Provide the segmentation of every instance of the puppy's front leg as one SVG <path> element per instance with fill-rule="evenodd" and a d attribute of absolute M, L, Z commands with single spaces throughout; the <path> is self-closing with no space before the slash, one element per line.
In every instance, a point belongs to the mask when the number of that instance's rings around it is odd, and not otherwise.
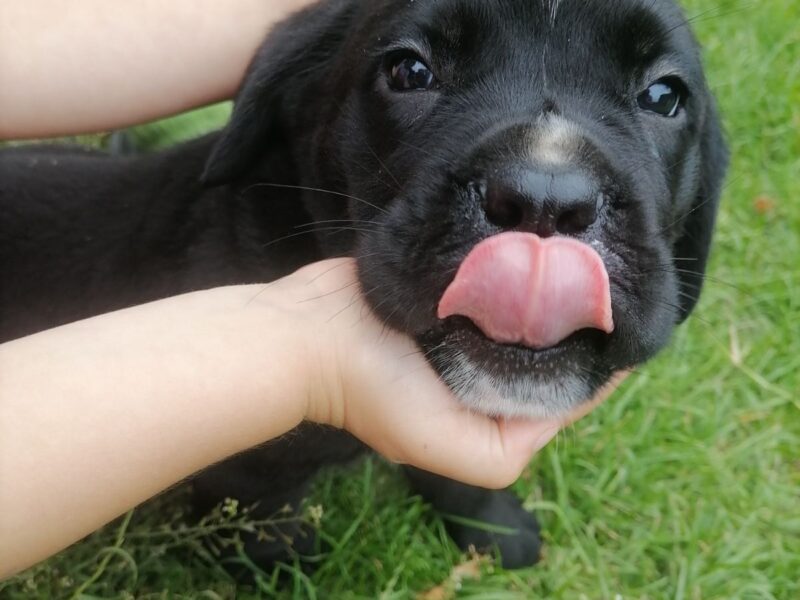
<path fill-rule="evenodd" d="M 498 550 L 504 567 L 510 569 L 528 567 L 539 562 L 541 545 L 539 534 L 540 529 L 535 517 L 523 508 L 519 499 L 509 491 L 489 490 L 467 485 L 411 467 L 404 468 L 414 490 L 443 515 L 449 533 L 458 546 L 465 551 L 473 548 L 482 552 Z M 468 525 L 466 521 L 474 522 L 475 526 Z"/>

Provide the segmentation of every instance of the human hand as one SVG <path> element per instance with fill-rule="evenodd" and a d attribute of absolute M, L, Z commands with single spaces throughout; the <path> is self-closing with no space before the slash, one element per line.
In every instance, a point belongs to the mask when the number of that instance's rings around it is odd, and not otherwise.
<path fill-rule="evenodd" d="M 554 421 L 497 421 L 468 411 L 438 378 L 410 339 L 385 329 L 370 312 L 360 293 L 353 260 L 338 260 L 313 265 L 268 286 L 236 286 L 192 293 L 110 313 L 0 345 L 0 456 L 8 456 L 0 485 L 0 578 L 24 568 L 61 549 L 134 506 L 201 469 L 290 431 L 305 419 L 345 429 L 393 461 L 405 463 L 470 484 L 497 489 L 513 483 L 532 456 L 556 435 L 562 423 Z"/>
<path fill-rule="evenodd" d="M 392 461 L 408 464 L 467 483 L 489 488 L 503 488 L 514 482 L 533 456 L 555 437 L 562 427 L 585 415 L 615 389 L 621 379 L 617 380 L 577 413 L 564 420 L 496 420 L 470 411 L 461 405 L 424 359 L 413 341 L 402 335 L 388 330 L 371 313 L 359 291 L 354 261 L 343 259 L 314 264 L 277 283 L 276 295 L 286 311 L 298 312 L 296 322 L 304 324 L 298 334 L 306 340 L 304 348 L 310 372 L 305 416 L 308 420 L 345 429 Z"/>

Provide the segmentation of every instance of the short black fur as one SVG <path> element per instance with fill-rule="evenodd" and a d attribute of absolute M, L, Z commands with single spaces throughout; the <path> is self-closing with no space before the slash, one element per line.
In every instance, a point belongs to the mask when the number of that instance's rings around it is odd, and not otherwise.
<path fill-rule="evenodd" d="M 137 157 L 115 157 L 75 148 L 32 146 L 0 150 L 0 340 L 7 340 L 103 312 L 188 291 L 229 284 L 269 281 L 325 256 L 356 255 L 363 289 L 381 320 L 415 338 L 463 402 L 494 415 L 562 414 L 586 401 L 618 369 L 639 365 L 665 346 L 673 329 L 695 308 L 707 263 L 727 153 L 715 107 L 702 73 L 698 49 L 682 13 L 672 0 L 416 0 L 327 0 L 277 26 L 254 59 L 226 130 L 162 153 Z M 617 329 L 611 336 L 586 330 L 545 351 L 497 346 L 463 319 L 437 320 L 435 306 L 459 263 L 476 243 L 507 228 L 551 234 L 555 199 L 534 199 L 523 217 L 499 224 L 487 216 L 480 190 L 485 178 L 523 169 L 556 175 L 564 170 L 589 173 L 603 204 L 593 222 L 570 228 L 569 234 L 599 248 L 609 270 Z M 296 434 L 203 472 L 195 481 L 198 507 L 206 510 L 228 496 L 259 505 L 259 514 L 268 516 L 287 503 L 297 506 L 311 475 L 322 465 L 352 459 L 363 447 L 346 434 L 304 426 Z M 443 512 L 516 528 L 517 535 L 499 535 L 451 523 L 453 537 L 464 547 L 497 545 L 507 566 L 527 566 L 539 557 L 538 526 L 509 493 L 482 491 L 412 470 L 409 477 L 417 490 Z M 432 89 L 399 93 L 387 84 L 387 63 L 398 50 L 419 57 L 437 76 Z M 671 119 L 641 111 L 635 98 L 656 80 L 670 76 L 687 88 L 680 113 Z M 331 219 L 369 220 L 376 230 L 297 236 L 297 226 Z M 264 566 L 285 555 L 286 546 L 254 538 L 246 540 L 248 553 Z"/>

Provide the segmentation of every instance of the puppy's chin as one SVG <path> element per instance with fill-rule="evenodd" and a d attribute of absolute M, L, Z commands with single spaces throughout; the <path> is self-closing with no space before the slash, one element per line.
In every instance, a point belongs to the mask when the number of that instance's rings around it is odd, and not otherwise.
<path fill-rule="evenodd" d="M 606 351 L 608 336 L 596 331 L 580 331 L 553 348 L 541 350 L 533 350 L 519 346 L 497 344 L 483 336 L 475 326 L 460 317 L 446 321 L 442 327 L 430 332 L 418 340 L 430 362 L 461 402 L 472 410 L 493 417 L 518 418 L 543 418 L 569 421 L 589 405 L 594 396 L 613 376 L 613 370 L 602 368 L 600 356 Z"/>
<path fill-rule="evenodd" d="M 457 352 L 440 376 L 464 405 L 478 412 L 492 417 L 552 419 L 566 420 L 591 398 L 595 390 L 585 378 L 575 373 L 565 372 L 559 376 L 546 380 L 534 374 L 521 375 L 508 379 L 493 375 L 475 364 L 461 352 Z"/>

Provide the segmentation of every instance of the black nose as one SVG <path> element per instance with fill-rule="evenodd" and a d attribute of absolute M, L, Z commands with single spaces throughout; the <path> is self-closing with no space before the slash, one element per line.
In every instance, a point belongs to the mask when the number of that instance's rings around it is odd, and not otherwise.
<path fill-rule="evenodd" d="M 560 234 L 573 235 L 583 232 L 596 222 L 602 201 L 600 186 L 590 174 L 579 170 L 566 170 L 557 172 L 524 168 L 495 174 L 479 185 L 482 194 L 485 213 L 491 223 L 504 229 L 520 229 L 532 232 L 544 237 Z"/>

